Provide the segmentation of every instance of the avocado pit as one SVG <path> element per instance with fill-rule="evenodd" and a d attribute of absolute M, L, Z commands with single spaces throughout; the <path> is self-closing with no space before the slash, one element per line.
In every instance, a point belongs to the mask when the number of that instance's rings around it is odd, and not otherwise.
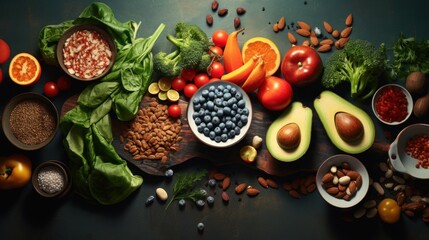
<path fill-rule="evenodd" d="M 301 132 L 299 126 L 295 123 L 288 123 L 278 130 L 277 135 L 277 141 L 280 147 L 281 147 L 286 150 L 290 150 L 294 149 L 300 144 L 301 136 Z"/>
<path fill-rule="evenodd" d="M 364 132 L 364 128 L 362 123 L 358 118 L 351 114 L 344 112 L 339 112 L 335 114 L 335 126 L 337 131 L 339 135 L 344 141 L 348 142 L 352 142 L 360 140 L 362 137 Z"/>

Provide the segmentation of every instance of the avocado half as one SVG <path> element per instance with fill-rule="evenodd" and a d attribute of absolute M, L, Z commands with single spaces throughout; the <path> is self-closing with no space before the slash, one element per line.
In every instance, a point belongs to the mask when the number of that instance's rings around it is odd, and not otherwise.
<path fill-rule="evenodd" d="M 373 121 L 367 113 L 358 107 L 346 100 L 331 91 L 323 91 L 314 101 L 314 107 L 323 125 L 328 136 L 333 144 L 339 149 L 350 154 L 357 154 L 365 151 L 372 146 L 375 138 L 375 129 Z M 342 139 L 338 133 L 335 126 L 335 115 L 340 112 L 343 112 L 351 114 L 360 120 L 363 126 L 363 135 L 358 141 L 352 142 L 347 142 Z"/>
<path fill-rule="evenodd" d="M 274 158 L 280 161 L 287 162 L 291 162 L 297 160 L 305 154 L 309 147 L 311 138 L 312 118 L 313 114 L 310 108 L 305 106 L 300 102 L 293 102 L 279 117 L 272 122 L 267 131 L 266 136 L 266 145 L 269 152 Z M 301 137 L 300 143 L 296 148 L 288 150 L 283 149 L 277 142 L 277 133 L 281 128 L 290 123 L 295 123 L 299 126 Z"/>

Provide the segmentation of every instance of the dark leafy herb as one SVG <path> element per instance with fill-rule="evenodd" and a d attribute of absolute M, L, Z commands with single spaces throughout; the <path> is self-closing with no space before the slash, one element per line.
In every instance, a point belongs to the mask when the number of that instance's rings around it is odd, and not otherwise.
<path fill-rule="evenodd" d="M 206 174 L 205 170 L 200 172 L 182 173 L 176 174 L 176 181 L 173 187 L 173 194 L 169 202 L 166 207 L 166 210 L 170 206 L 173 201 L 183 199 L 188 199 L 194 201 L 194 202 L 205 197 L 206 196 L 204 192 L 201 188 L 195 188 L 196 183 L 200 181 Z"/>

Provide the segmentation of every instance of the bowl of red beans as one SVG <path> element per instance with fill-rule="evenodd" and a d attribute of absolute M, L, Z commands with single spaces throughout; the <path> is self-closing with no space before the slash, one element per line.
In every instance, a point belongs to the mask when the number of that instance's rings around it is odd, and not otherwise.
<path fill-rule="evenodd" d="M 378 89 L 373 96 L 372 103 L 372 108 L 375 115 L 382 123 L 389 125 L 398 125 L 404 123 L 410 116 L 413 110 L 413 100 L 411 95 L 405 88 L 400 85 L 396 84 L 386 84 Z"/>
<path fill-rule="evenodd" d="M 396 171 L 408 174 L 415 178 L 424 179 L 429 179 L 429 124 L 417 123 L 418 124 L 413 124 L 406 127 L 399 132 L 395 140 L 391 144 L 388 152 L 390 161 L 393 167 Z"/>
<path fill-rule="evenodd" d="M 83 81 L 89 81 L 99 79 L 105 76 L 111 69 L 114 63 L 116 55 L 116 48 L 112 38 L 102 27 L 91 24 L 82 24 L 80 25 L 75 25 L 64 32 L 57 45 L 56 54 L 58 63 L 63 70 L 72 78 Z"/>

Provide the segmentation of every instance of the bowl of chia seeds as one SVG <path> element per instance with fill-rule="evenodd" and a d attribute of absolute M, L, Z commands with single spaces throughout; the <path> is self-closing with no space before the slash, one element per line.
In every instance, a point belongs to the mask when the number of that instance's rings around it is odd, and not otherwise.
<path fill-rule="evenodd" d="M 2 116 L 2 129 L 7 139 L 15 146 L 23 150 L 36 150 L 42 148 L 51 142 L 55 135 L 59 124 L 59 118 L 57 110 L 54 104 L 46 97 L 40 94 L 30 92 L 17 95 L 11 99 L 5 107 Z"/>
<path fill-rule="evenodd" d="M 33 172 L 32 178 L 32 182 L 33 186 L 37 193 L 44 197 L 51 198 L 60 198 L 66 195 L 69 191 L 71 187 L 71 180 L 69 170 L 67 166 L 63 162 L 55 160 L 50 160 L 44 162 L 37 166 Z"/>

